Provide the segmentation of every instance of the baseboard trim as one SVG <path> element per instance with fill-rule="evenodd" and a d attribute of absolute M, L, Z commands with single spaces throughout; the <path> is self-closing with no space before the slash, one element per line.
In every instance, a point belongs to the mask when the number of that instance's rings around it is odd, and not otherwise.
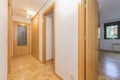
<path fill-rule="evenodd" d="M 44 62 L 40 60 L 37 60 L 41 63 L 44 64 Z"/>
<path fill-rule="evenodd" d="M 48 59 L 50 60 L 46 60 L 46 62 L 53 61 L 53 59 Z"/>
<path fill-rule="evenodd" d="M 63 79 L 62 79 L 54 70 L 54 74 L 61 80 L 65 80 Z M 54 60 L 52 59 L 49 60 L 45 61 L 48 62 Z M 39 61 L 44 64 L 45 62 L 41 61 L 40 59 Z"/>
<path fill-rule="evenodd" d="M 119 51 L 108 50 L 100 49 L 98 50 L 102 51 L 111 52 L 120 53 Z"/>
<path fill-rule="evenodd" d="M 54 74 L 61 80 L 65 80 L 63 79 L 59 76 L 59 75 L 54 72 Z"/>
<path fill-rule="evenodd" d="M 54 74 L 61 80 L 65 80 L 63 79 L 62 79 L 54 70 Z M 48 62 L 54 60 L 52 59 L 49 60 L 45 61 Z M 40 59 L 39 61 L 44 64 L 45 62 L 41 61 Z"/>
<path fill-rule="evenodd" d="M 54 60 L 52 59 L 46 61 L 45 62 L 40 60 L 39 60 L 42 64 L 46 64 L 44 63 Z"/>

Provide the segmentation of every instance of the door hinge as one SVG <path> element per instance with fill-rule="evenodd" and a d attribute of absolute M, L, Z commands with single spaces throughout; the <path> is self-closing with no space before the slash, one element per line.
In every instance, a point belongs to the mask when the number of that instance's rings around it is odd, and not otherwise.
<path fill-rule="evenodd" d="M 84 38 L 85 42 L 87 40 L 85 36 Z"/>
<path fill-rule="evenodd" d="M 85 8 L 88 6 L 85 4 L 84 7 Z"/>

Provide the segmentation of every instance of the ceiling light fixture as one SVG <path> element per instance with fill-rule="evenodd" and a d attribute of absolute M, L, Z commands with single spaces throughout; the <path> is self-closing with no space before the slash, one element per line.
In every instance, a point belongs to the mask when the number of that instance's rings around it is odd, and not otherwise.
<path fill-rule="evenodd" d="M 27 11 L 26 9 L 26 14 L 32 16 L 34 15 L 34 12 L 30 10 Z"/>
<path fill-rule="evenodd" d="M 30 16 L 28 15 L 25 17 L 30 18 Z"/>

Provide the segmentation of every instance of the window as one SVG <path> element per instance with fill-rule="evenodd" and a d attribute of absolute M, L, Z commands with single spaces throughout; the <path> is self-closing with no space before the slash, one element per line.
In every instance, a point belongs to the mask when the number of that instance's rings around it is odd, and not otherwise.
<path fill-rule="evenodd" d="M 107 23 L 104 24 L 104 38 L 107 39 L 120 39 L 120 21 L 117 22 Z"/>
<path fill-rule="evenodd" d="M 18 35 L 17 33 L 18 37 L 18 46 L 26 46 L 27 44 L 27 27 L 25 26 L 18 25 Z"/>

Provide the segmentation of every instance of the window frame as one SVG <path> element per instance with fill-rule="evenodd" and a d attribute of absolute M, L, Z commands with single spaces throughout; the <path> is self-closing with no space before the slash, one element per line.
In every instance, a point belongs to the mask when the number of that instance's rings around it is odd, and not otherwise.
<path fill-rule="evenodd" d="M 116 22 L 105 23 L 104 26 L 104 39 L 113 40 L 113 38 L 109 38 L 107 38 L 107 32 L 106 34 L 107 30 L 106 32 L 108 26 L 117 25 L 118 25 L 118 38 L 114 38 L 115 39 L 120 39 L 120 21 L 116 21 Z"/>

